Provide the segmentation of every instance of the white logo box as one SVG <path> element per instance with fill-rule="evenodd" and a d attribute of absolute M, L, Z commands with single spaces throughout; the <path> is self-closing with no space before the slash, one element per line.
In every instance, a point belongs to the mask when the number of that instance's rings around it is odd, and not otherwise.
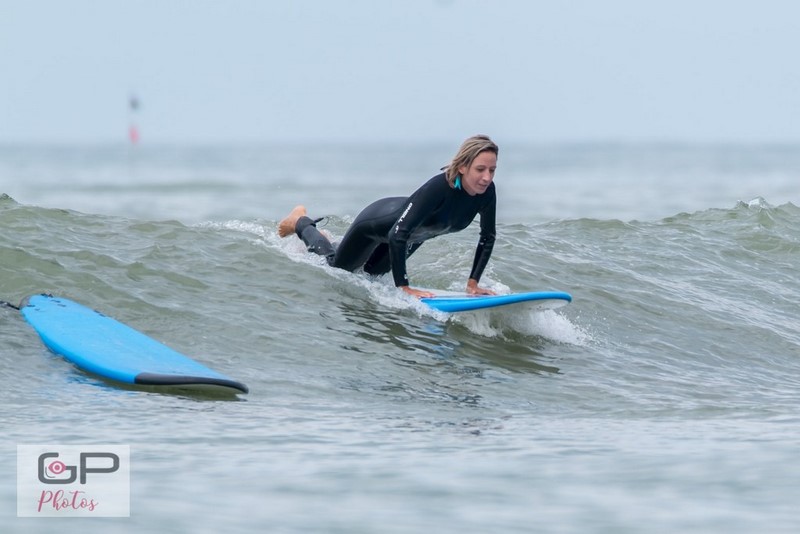
<path fill-rule="evenodd" d="M 50 444 L 46 445 L 17 445 L 17 516 L 24 517 L 130 517 L 130 447 L 126 445 L 75 445 Z"/>

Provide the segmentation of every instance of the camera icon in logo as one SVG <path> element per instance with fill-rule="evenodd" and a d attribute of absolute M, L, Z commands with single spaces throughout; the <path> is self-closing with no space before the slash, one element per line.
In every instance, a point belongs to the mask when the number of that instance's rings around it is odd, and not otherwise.
<path fill-rule="evenodd" d="M 53 458 L 57 458 L 60 454 L 53 452 L 40 455 L 39 462 L 38 477 L 41 482 L 49 484 L 69 484 L 75 481 L 77 477 L 77 470 L 75 466 L 68 466 L 63 462 L 59 460 L 54 460 L 46 465 L 48 459 Z"/>
<path fill-rule="evenodd" d="M 45 476 L 49 476 L 47 473 L 49 472 L 57 476 L 63 473 L 67 470 L 67 466 L 62 461 L 56 460 L 46 467 Z"/>

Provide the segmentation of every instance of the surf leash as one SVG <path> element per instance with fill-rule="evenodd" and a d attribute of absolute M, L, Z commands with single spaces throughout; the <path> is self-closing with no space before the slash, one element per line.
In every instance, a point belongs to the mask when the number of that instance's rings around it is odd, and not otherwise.
<path fill-rule="evenodd" d="M 0 307 L 8 307 L 19 311 L 20 307 L 4 300 L 0 300 Z"/>

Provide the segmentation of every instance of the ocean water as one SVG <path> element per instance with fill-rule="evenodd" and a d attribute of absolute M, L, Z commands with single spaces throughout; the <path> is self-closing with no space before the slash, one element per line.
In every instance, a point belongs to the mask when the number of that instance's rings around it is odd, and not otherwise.
<path fill-rule="evenodd" d="M 482 283 L 498 291 L 563 290 L 573 294 L 573 304 L 555 311 L 506 310 L 448 317 L 397 293 L 388 278 L 336 271 L 305 251 L 297 238 L 278 239 L 275 223 L 299 202 L 337 238 L 362 207 L 378 197 L 408 194 L 446 162 L 456 146 L 275 146 L 137 147 L 1 146 L 0 159 L 0 299 L 16 303 L 26 295 L 47 291 L 85 303 L 250 386 L 250 394 L 228 399 L 120 388 L 78 370 L 47 350 L 16 310 L 0 307 L 1 532 L 476 532 L 796 532 L 800 527 L 800 207 L 800 145 L 503 145 L 496 180 L 499 198 L 498 243 Z M 16 517 L 16 445 L 32 443 L 115 443 L 131 447 L 131 517 L 110 519 L 32 519 Z M 466 280 L 478 234 L 475 227 L 427 242 L 409 262 L 412 285 L 459 290 Z"/>

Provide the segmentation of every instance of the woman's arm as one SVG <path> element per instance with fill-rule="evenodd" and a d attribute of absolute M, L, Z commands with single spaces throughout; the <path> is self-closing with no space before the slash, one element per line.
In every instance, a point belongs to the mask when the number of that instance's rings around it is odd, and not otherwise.
<path fill-rule="evenodd" d="M 480 237 L 477 245 L 472 268 L 467 285 L 467 292 L 471 294 L 494 294 L 490 290 L 486 290 L 478 287 L 478 283 L 488 263 L 492 253 L 496 236 L 496 196 L 494 184 L 492 184 L 491 196 L 488 200 L 486 206 L 479 212 L 480 216 Z"/>
<path fill-rule="evenodd" d="M 388 241 L 393 278 L 397 287 L 410 286 L 406 267 L 406 261 L 408 250 L 408 241 L 412 233 L 425 222 L 426 218 L 440 206 L 450 188 L 443 174 L 434 177 L 420 187 L 416 192 L 412 194 L 404 211 L 388 233 Z"/>

